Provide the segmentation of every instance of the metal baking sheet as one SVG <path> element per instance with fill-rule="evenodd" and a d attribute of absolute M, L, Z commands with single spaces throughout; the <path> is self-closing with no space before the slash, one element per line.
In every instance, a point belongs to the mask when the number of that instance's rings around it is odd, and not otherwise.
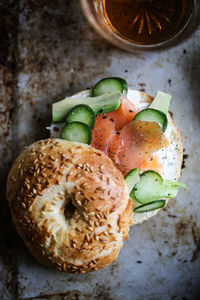
<path fill-rule="evenodd" d="M 181 44 L 170 49 L 148 53 L 132 54 L 121 51 L 107 44 L 90 28 L 81 11 L 79 1 L 47 0 L 11 1 L 0 1 L 0 81 L 0 133 L 1 137 L 0 156 L 1 171 L 0 248 L 0 296 L 1 300 L 26 299 L 77 299 L 81 300 L 92 299 L 116 299 L 136 300 L 145 299 L 149 300 L 160 299 L 164 300 L 175 299 L 196 299 L 200 294 L 200 220 L 199 197 L 200 185 L 199 181 L 200 171 L 200 28 L 188 39 Z M 91 86 L 101 78 L 112 75 L 126 78 L 130 87 L 143 90 L 152 95 L 159 89 L 169 93 L 173 96 L 171 110 L 183 137 L 185 161 L 181 180 L 189 185 L 189 189 L 180 191 L 177 198 L 156 216 L 142 224 L 131 228 L 129 238 L 125 243 L 117 261 L 105 269 L 85 275 L 76 275 L 61 273 L 44 267 L 35 261 L 18 235 L 12 225 L 5 197 L 5 188 L 7 173 L 13 160 L 25 146 L 37 140 L 49 136 L 45 128 L 49 123 L 51 118 L 51 103 L 64 97 Z"/>

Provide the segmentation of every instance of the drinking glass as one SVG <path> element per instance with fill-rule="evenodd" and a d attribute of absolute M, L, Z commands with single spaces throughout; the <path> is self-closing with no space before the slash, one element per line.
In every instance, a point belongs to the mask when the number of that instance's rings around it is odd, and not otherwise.
<path fill-rule="evenodd" d="M 170 46 L 184 39 L 193 31 L 200 21 L 200 0 L 81 0 L 81 5 L 84 13 L 87 19 L 94 29 L 106 40 L 119 48 L 132 52 L 139 50 L 150 50 Z"/>

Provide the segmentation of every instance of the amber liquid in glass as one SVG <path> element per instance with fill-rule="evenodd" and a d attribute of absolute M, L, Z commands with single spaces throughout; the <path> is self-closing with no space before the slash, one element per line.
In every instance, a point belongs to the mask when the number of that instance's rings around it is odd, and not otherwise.
<path fill-rule="evenodd" d="M 124 39 L 128 40 L 137 44 L 149 45 L 154 44 L 158 44 L 170 39 L 178 33 L 189 21 L 192 12 L 193 2 L 192 0 L 103 0 L 102 6 L 104 11 L 104 15 L 110 27 L 119 35 Z"/>

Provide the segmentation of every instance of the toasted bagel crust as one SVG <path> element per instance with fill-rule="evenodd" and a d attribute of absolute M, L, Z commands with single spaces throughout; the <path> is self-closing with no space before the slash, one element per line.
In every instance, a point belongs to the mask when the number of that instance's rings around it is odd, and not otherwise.
<path fill-rule="evenodd" d="M 102 268 L 115 261 L 124 241 L 127 237 L 132 218 L 132 203 L 128 195 L 123 176 L 117 169 L 112 162 L 104 153 L 84 144 L 74 143 L 58 139 L 49 139 L 34 143 L 24 150 L 14 163 L 8 177 L 7 190 L 7 196 L 12 215 L 13 221 L 20 235 L 24 240 L 33 255 L 42 263 L 50 267 L 69 272 L 84 273 Z"/>

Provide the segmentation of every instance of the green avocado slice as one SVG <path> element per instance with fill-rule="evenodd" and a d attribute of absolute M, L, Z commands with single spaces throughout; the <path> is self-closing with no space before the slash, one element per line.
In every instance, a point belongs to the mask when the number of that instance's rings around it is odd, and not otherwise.
<path fill-rule="evenodd" d="M 106 93 L 100 96 L 94 97 L 67 97 L 64 99 L 60 101 L 53 104 L 52 109 L 52 118 L 53 122 L 58 123 L 64 122 L 67 114 L 74 107 L 78 105 L 83 104 L 90 106 L 93 111 L 94 111 L 95 115 L 103 114 L 115 110 L 120 106 L 122 95 L 119 91 L 114 92 Z"/>

